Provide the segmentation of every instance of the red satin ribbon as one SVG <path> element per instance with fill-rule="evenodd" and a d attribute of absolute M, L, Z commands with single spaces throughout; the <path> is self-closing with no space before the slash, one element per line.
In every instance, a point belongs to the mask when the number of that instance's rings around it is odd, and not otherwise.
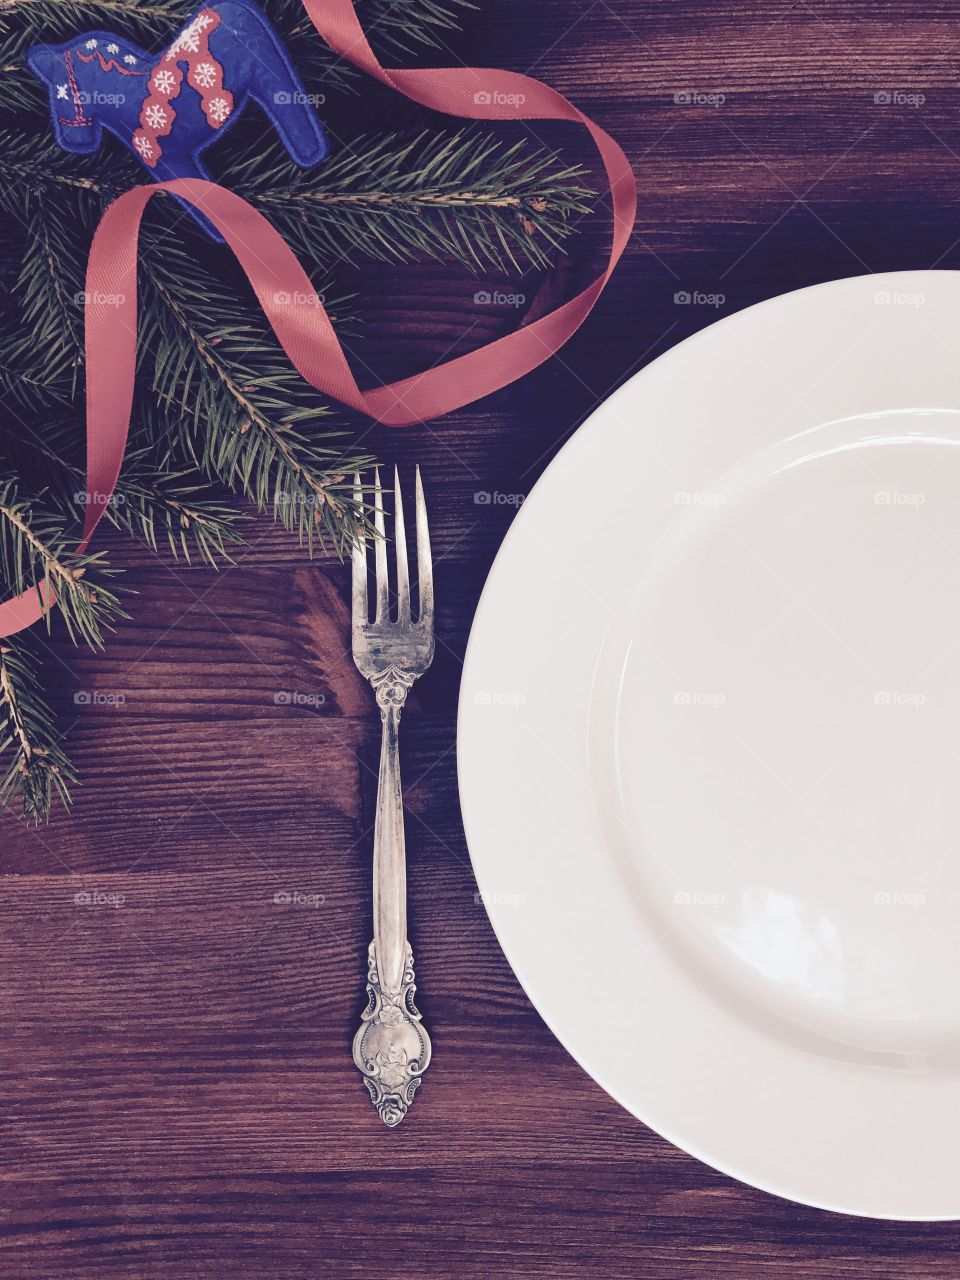
<path fill-rule="evenodd" d="M 450 115 L 491 120 L 563 120 L 581 124 L 588 130 L 600 153 L 612 196 L 613 234 L 607 267 L 587 288 L 551 312 L 488 345 L 409 378 L 365 391 L 358 387 L 330 321 L 303 268 L 280 235 L 262 215 L 239 196 L 206 180 L 189 178 L 136 187 L 117 198 L 105 212 L 91 244 L 86 277 L 87 509 L 78 553 L 85 551 L 115 488 L 125 451 L 134 391 L 137 318 L 137 261 L 139 228 L 145 204 L 160 190 L 170 191 L 201 209 L 233 250 L 284 350 L 304 378 L 321 392 L 387 425 L 402 426 L 438 417 L 510 384 L 548 359 L 571 337 L 593 308 L 627 245 L 636 217 L 636 181 L 621 147 L 561 94 L 527 76 L 500 70 L 467 67 L 423 70 L 384 69 L 369 46 L 350 0 L 303 0 L 319 33 L 341 57 L 419 104 Z M 0 637 L 12 635 L 39 620 L 51 605 L 41 589 L 31 589 L 0 605 Z"/>

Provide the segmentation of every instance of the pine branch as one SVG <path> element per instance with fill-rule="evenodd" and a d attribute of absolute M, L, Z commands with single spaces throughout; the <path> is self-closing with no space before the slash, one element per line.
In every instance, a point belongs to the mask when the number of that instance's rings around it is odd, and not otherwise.
<path fill-rule="evenodd" d="M 77 780 L 74 768 L 64 750 L 54 717 L 44 698 L 38 673 L 40 662 L 33 642 L 21 636 L 0 645 L 0 757 L 10 753 L 10 761 L 0 781 L 0 805 L 11 805 L 19 792 L 24 818 L 37 824 L 48 817 L 54 795 L 66 805 L 70 805 L 70 788 Z"/>
<path fill-rule="evenodd" d="M 0 207 L 25 230 L 29 227 L 30 201 L 36 198 L 61 199 L 65 190 L 90 193 L 95 202 L 94 211 L 98 214 L 111 200 L 143 179 L 143 172 L 128 152 L 107 143 L 101 152 L 84 156 L 67 153 L 56 144 L 45 122 L 35 121 L 30 131 L 25 131 L 20 120 L 15 129 L 9 121 L 0 130 Z"/>
<path fill-rule="evenodd" d="M 575 230 L 577 219 L 591 211 L 596 197 L 583 184 L 584 169 L 561 164 L 554 153 L 521 140 L 507 145 L 488 129 L 478 127 L 405 137 L 394 133 L 363 138 L 355 147 L 342 149 L 317 170 L 303 171 L 292 163 L 274 133 L 258 127 L 243 148 L 231 151 L 218 176 L 224 184 L 240 192 L 265 213 L 303 258 L 322 267 L 361 259 L 399 263 L 423 258 L 459 261 L 471 270 L 545 268 Z M 29 224 L 31 191 L 40 199 L 63 201 L 66 187 L 78 194 L 81 221 L 94 220 L 90 200 L 98 209 L 143 177 L 130 156 L 86 163 L 86 171 L 78 174 L 76 161 L 51 144 L 39 150 L 22 136 L 0 131 L 0 208 Z M 157 241 L 152 222 L 145 224 L 141 243 L 146 254 Z"/>
<path fill-rule="evenodd" d="M 6 359 L 17 368 L 30 363 L 30 352 L 40 348 L 45 352 L 45 379 L 50 384 L 61 384 L 67 396 L 76 394 L 78 372 L 82 363 L 83 300 L 83 262 L 72 260 L 62 253 L 62 246 L 70 242 L 76 201 L 51 201 L 34 197 L 28 201 L 26 239 L 20 274 L 15 287 L 20 302 L 19 337 L 6 352 Z"/>
<path fill-rule="evenodd" d="M 151 444 L 129 449 L 114 493 L 104 517 L 116 527 L 145 542 L 154 551 L 162 540 L 175 558 L 191 563 L 193 556 L 215 568 L 231 560 L 231 549 L 244 543 L 239 527 L 247 518 L 220 498 L 197 472 L 172 456 L 168 440 L 161 440 L 162 454 Z M 32 481 L 34 489 L 44 488 L 48 503 L 69 524 L 80 526 L 90 497 L 85 491 L 85 471 L 79 460 L 79 445 L 83 438 L 83 423 L 73 418 L 45 420 L 43 436 L 25 421 L 14 438 L 7 443 L 10 461 L 24 481 Z M 132 440 L 147 439 L 166 431 L 165 422 L 146 431 L 135 425 L 131 432 Z"/>
<path fill-rule="evenodd" d="M 24 340 L 22 332 L 4 332 L 0 329 L 0 409 L 8 420 L 6 430 L 0 417 L 0 435 L 8 435 L 28 418 L 44 412 L 52 402 L 58 402 L 59 408 L 64 411 L 70 408 L 69 402 L 61 397 L 59 390 L 41 380 L 44 371 L 33 368 L 37 353 Z M 15 319 L 11 310 L 6 310 L 0 303 L 0 319 Z M 30 364 L 21 363 L 25 356 L 30 358 Z"/>
<path fill-rule="evenodd" d="M 43 601 L 55 596 L 73 642 L 83 641 L 93 648 L 103 648 L 103 631 L 112 629 L 110 623 L 113 618 L 126 615 L 121 609 L 117 597 L 105 587 L 103 580 L 115 573 L 104 565 L 102 554 L 76 554 L 61 521 L 54 515 L 40 509 L 38 500 L 31 502 L 18 497 L 16 484 L 11 480 L 0 485 L 0 567 L 6 594 L 15 594 L 35 588 Z"/>
<path fill-rule="evenodd" d="M 80 178 L 66 185 L 59 182 L 67 155 L 50 142 L 28 149 L 22 135 L 0 134 L 0 206 L 1 242 L 17 245 L 18 270 L 0 310 L 0 393 L 7 411 L 14 415 L 30 415 L 40 405 L 68 408 L 76 399 L 83 360 L 84 281 L 86 252 L 103 207 L 103 196 L 90 185 L 80 185 Z M 46 184 L 31 181 L 16 170 L 21 166 L 26 174 L 32 165 L 41 165 L 48 176 Z M 4 173 L 4 159 L 11 167 Z"/>
<path fill-rule="evenodd" d="M 179 262 L 181 251 L 169 245 L 167 253 L 142 259 L 145 305 L 140 342 L 141 362 L 185 452 L 205 475 L 223 482 L 252 500 L 260 511 L 269 510 L 313 552 L 314 542 L 343 554 L 358 528 L 345 477 L 370 465 L 371 458 L 344 447 L 331 427 L 317 437 L 315 428 L 332 413 L 294 369 L 264 321 L 224 320 L 237 310 L 236 298 L 222 283 L 190 261 Z M 189 296 L 184 281 L 191 281 Z"/>
<path fill-rule="evenodd" d="M 449 39 L 459 30 L 461 15 L 476 7 L 470 0 L 357 0 L 357 13 L 372 47 L 386 66 L 397 65 L 426 49 L 446 51 Z M 334 53 L 319 34 L 304 9 L 301 0 L 268 0 L 264 8 L 281 33 L 308 91 L 319 91 L 324 94 L 357 92 L 362 84 L 362 76 L 352 65 Z"/>
<path fill-rule="evenodd" d="M 214 569 L 231 560 L 230 549 L 244 543 L 238 527 L 246 518 L 241 512 L 217 499 L 195 471 L 168 471 L 159 473 L 135 457 L 129 458 L 107 514 L 112 523 L 145 541 L 154 551 L 158 547 L 158 538 L 163 538 L 173 557 L 190 563 L 193 552 Z"/>
<path fill-rule="evenodd" d="M 328 263 L 361 259 L 399 263 L 424 258 L 459 261 L 473 270 L 544 268 L 574 229 L 574 216 L 590 212 L 593 194 L 581 184 L 583 168 L 558 164 L 555 154 L 522 141 L 507 146 L 488 130 L 473 128 L 404 138 L 394 133 L 364 140 L 356 149 L 342 150 L 316 172 L 305 172 L 293 164 L 273 134 L 260 135 L 241 153 L 234 154 L 222 177 L 226 185 L 245 192 L 307 260 Z"/>

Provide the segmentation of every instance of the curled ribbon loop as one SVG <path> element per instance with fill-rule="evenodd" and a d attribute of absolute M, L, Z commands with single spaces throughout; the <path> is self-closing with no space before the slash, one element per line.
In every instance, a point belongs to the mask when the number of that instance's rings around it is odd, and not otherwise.
<path fill-rule="evenodd" d="M 186 178 L 132 188 L 108 206 L 93 238 L 87 266 L 85 311 L 88 505 L 78 553 L 85 551 L 114 491 L 124 457 L 134 393 L 137 320 L 137 260 L 139 229 L 145 205 L 159 191 L 166 190 L 198 207 L 223 236 L 247 276 L 280 343 L 301 375 L 317 390 L 389 426 L 404 426 L 438 417 L 508 385 L 550 358 L 586 319 L 606 285 L 632 234 L 636 209 L 636 183 L 627 158 L 617 143 L 562 95 L 531 77 L 501 70 L 463 67 L 421 70 L 384 69 L 369 46 L 351 0 L 304 0 L 306 10 L 323 39 L 344 59 L 419 104 L 456 117 L 495 120 L 564 120 L 585 126 L 598 149 L 612 194 L 613 235 L 606 267 L 587 287 L 562 305 L 504 337 L 422 373 L 366 391 L 360 390 L 323 306 L 294 253 L 262 214 L 233 192 L 202 179 Z M 52 603 L 38 587 L 0 604 L 0 637 L 12 635 L 41 619 Z M 112 305 L 96 301 L 109 295 Z"/>

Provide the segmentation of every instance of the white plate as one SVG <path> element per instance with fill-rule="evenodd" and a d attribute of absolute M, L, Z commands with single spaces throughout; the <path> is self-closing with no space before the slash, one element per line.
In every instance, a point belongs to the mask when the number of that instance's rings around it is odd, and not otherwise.
<path fill-rule="evenodd" d="M 960 276 L 948 271 L 862 277 L 794 292 L 722 320 L 661 357 L 606 402 L 554 460 L 520 511 L 488 580 L 469 644 L 459 710 L 459 773 L 465 828 L 480 889 L 505 953 L 546 1022 L 588 1073 L 635 1115 L 698 1158 L 751 1184 L 804 1203 L 881 1218 L 960 1218 L 960 742 Z"/>

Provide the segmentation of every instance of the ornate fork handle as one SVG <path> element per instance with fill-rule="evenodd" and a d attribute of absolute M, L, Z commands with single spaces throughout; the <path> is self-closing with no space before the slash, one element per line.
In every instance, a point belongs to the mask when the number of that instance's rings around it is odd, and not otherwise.
<path fill-rule="evenodd" d="M 374 835 L 374 937 L 368 952 L 368 1004 L 353 1043 L 353 1056 L 380 1116 L 389 1127 L 398 1124 L 407 1111 L 431 1058 L 431 1043 L 414 1003 L 415 983 L 412 952 L 406 937 L 406 874 L 404 828 L 399 758 L 399 725 L 402 707 L 416 677 L 393 666 L 370 679 L 381 711 L 382 735 Z"/>

